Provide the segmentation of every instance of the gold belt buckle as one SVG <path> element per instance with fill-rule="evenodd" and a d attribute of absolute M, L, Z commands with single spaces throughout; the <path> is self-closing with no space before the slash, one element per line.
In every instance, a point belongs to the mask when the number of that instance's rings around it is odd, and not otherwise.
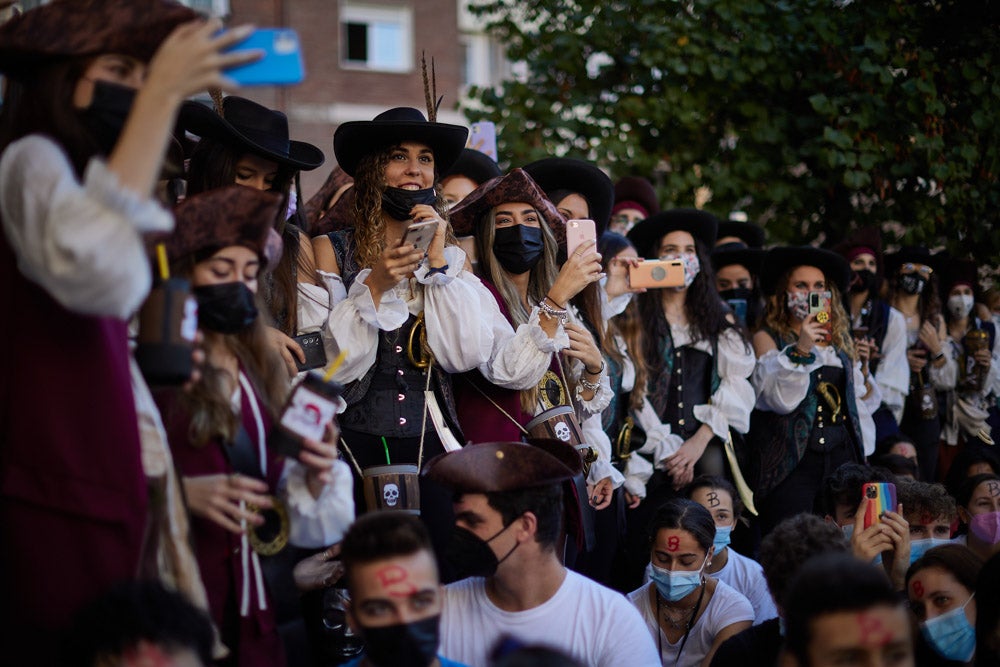
<path fill-rule="evenodd" d="M 272 509 L 262 509 L 253 504 L 247 503 L 247 510 L 254 512 L 259 512 L 265 519 L 265 523 L 260 526 L 248 526 L 248 539 L 250 545 L 257 554 L 264 556 L 272 556 L 283 550 L 288 543 L 290 528 L 290 524 L 288 512 L 284 502 L 274 496 L 269 496 L 273 504 Z"/>

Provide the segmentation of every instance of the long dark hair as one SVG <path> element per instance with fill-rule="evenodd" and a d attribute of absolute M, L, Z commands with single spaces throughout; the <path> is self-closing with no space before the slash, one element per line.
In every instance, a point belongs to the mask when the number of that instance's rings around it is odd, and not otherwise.
<path fill-rule="evenodd" d="M 295 335 L 297 328 L 297 285 L 299 272 L 311 276 L 315 267 L 304 266 L 300 245 L 299 227 L 294 222 L 287 224 L 285 217 L 291 189 L 296 170 L 278 163 L 277 175 L 270 189 L 283 194 L 284 200 L 274 224 L 283 241 L 282 254 L 278 264 L 261 284 L 265 303 L 279 329 L 288 335 Z M 233 184 L 236 180 L 236 165 L 242 156 L 251 152 L 241 147 L 210 138 L 204 138 L 199 141 L 190 158 L 188 174 L 188 196 Z"/>
<path fill-rule="evenodd" d="M 727 319 L 728 311 L 715 288 L 715 277 L 706 247 L 700 239 L 695 239 L 696 252 L 701 269 L 687 290 L 685 297 L 685 313 L 694 341 L 704 340 L 715 341 L 727 328 L 736 331 L 749 352 L 749 344 L 741 327 Z M 639 311 L 649 334 L 644 341 L 643 352 L 651 377 L 663 372 L 663 361 L 660 349 L 661 341 L 671 332 L 663 310 L 661 290 L 653 289 L 639 295 Z"/>
<path fill-rule="evenodd" d="M 82 179 L 85 168 L 91 158 L 102 153 L 102 149 L 73 103 L 74 94 L 78 82 L 93 61 L 92 57 L 68 58 L 40 69 L 33 76 L 23 79 L 7 78 L 2 108 L 0 112 L 0 154 L 15 140 L 33 134 L 46 135 L 60 145 L 67 155 L 78 178 Z"/>
<path fill-rule="evenodd" d="M 630 395 L 630 408 L 641 410 L 645 395 L 648 375 L 648 370 L 642 353 L 645 338 L 641 319 L 638 311 L 637 302 L 634 297 L 623 312 L 607 320 L 607 334 L 609 338 L 619 335 L 625 340 L 626 352 L 632 361 L 635 369 L 635 383 Z M 608 274 L 611 261 L 624 250 L 634 247 L 625 236 L 614 232 L 603 232 L 598 241 L 598 251 L 602 256 L 602 269 Z M 614 345 L 608 345 L 607 350 L 610 357 L 618 363 L 623 363 L 623 356 Z"/>
<path fill-rule="evenodd" d="M 918 299 L 918 311 L 921 323 L 928 321 L 936 324 L 936 317 L 942 313 L 941 300 L 939 296 L 939 283 L 937 275 L 932 273 Z M 897 295 L 903 295 L 899 287 L 900 272 L 897 270 L 888 277 L 888 300 L 891 304 L 895 299 Z"/>

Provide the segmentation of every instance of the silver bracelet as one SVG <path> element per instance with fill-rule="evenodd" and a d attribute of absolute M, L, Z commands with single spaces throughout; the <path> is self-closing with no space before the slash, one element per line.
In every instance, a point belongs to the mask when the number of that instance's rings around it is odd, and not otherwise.
<path fill-rule="evenodd" d="M 549 306 L 544 300 L 538 304 L 540 310 L 548 319 L 558 319 L 563 325 L 568 321 L 568 311 L 564 309 L 557 309 Z"/>
<path fill-rule="evenodd" d="M 582 387 L 595 393 L 599 391 L 601 387 L 600 383 L 591 382 L 587 380 L 582 376 L 579 379 L 579 383 Z"/>

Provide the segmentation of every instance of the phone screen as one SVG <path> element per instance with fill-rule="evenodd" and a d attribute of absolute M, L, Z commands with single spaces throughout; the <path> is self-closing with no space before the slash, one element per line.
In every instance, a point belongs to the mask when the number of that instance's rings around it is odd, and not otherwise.
<path fill-rule="evenodd" d="M 233 68 L 225 70 L 226 76 L 243 86 L 266 85 L 288 85 L 302 82 L 305 76 L 303 60 L 298 35 L 295 30 L 280 28 L 265 28 L 256 30 L 245 40 L 230 47 L 227 51 L 262 50 L 264 55 L 260 60 Z"/>

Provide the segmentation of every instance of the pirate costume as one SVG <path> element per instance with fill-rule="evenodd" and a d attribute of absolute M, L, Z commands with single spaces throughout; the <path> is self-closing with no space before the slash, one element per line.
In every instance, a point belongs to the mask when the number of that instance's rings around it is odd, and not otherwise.
<path fill-rule="evenodd" d="M 797 339 L 783 339 L 775 332 L 763 328 L 777 346 L 760 357 L 752 379 L 758 395 L 748 440 L 755 455 L 756 489 L 762 521 L 762 533 L 766 533 L 783 519 L 799 513 L 812 511 L 814 495 L 822 480 L 842 464 L 848 462 L 862 463 L 874 450 L 874 423 L 870 417 L 882 399 L 876 384 L 866 382 L 859 362 L 854 361 L 834 345 L 814 346 L 804 356 L 797 348 Z M 761 278 L 764 294 L 774 294 L 781 276 L 800 266 L 815 267 L 823 272 L 829 289 L 846 290 L 849 279 L 849 268 L 845 260 L 834 252 L 808 247 L 777 247 L 766 254 Z"/>
<path fill-rule="evenodd" d="M 332 470 L 334 481 L 326 485 L 318 498 L 314 498 L 306 485 L 306 467 L 296 460 L 279 456 L 267 445 L 274 418 L 258 386 L 259 380 L 241 361 L 231 401 L 237 424 L 232 438 L 217 434 L 204 443 L 191 440 L 192 406 L 180 388 L 156 392 L 180 474 L 190 478 L 219 474 L 249 476 L 266 481 L 278 510 L 264 514 L 269 523 L 238 535 L 204 517 L 192 517 L 192 530 L 199 566 L 206 586 L 211 614 L 232 654 L 228 665 L 285 665 L 285 655 L 279 636 L 278 623 L 297 615 L 297 598 L 292 613 L 278 608 L 282 596 L 295 587 L 289 576 L 268 581 L 271 569 L 265 559 L 292 545 L 305 548 L 322 548 L 339 541 L 354 515 L 348 464 L 338 461 Z M 192 196 L 176 209 L 177 226 L 166 247 L 173 263 L 190 258 L 197 262 L 228 246 L 245 246 L 258 253 L 263 271 L 269 261 L 268 240 L 274 233 L 272 225 L 281 203 L 280 195 L 235 185 Z"/>

